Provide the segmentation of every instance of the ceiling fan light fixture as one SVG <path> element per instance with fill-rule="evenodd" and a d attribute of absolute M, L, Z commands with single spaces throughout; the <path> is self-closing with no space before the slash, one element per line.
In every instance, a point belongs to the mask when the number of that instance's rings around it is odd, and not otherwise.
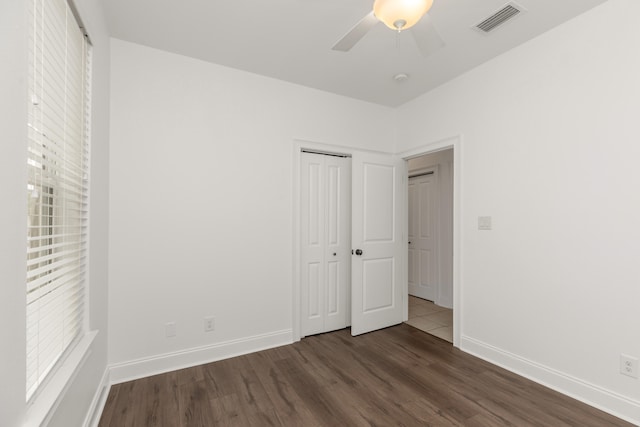
<path fill-rule="evenodd" d="M 426 14 L 433 4 L 433 0 L 375 0 L 373 7 L 375 16 L 389 28 L 399 31 L 410 28 L 414 25 Z"/>

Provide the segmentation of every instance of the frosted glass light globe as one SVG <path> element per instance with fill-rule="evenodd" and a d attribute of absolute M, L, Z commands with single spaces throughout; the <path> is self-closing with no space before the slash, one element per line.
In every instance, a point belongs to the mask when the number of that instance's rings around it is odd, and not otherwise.
<path fill-rule="evenodd" d="M 433 0 L 375 0 L 373 7 L 375 16 L 390 28 L 398 31 L 408 29 L 414 25 L 426 14 L 433 4 Z"/>

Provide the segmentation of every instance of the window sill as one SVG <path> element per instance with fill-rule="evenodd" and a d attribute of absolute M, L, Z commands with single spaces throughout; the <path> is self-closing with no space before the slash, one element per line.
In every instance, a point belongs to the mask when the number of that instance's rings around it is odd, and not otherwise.
<path fill-rule="evenodd" d="M 53 413 L 67 389 L 77 374 L 91 352 L 91 345 L 98 333 L 98 330 L 87 332 L 55 373 L 28 405 L 24 425 L 29 427 L 43 425 Z"/>

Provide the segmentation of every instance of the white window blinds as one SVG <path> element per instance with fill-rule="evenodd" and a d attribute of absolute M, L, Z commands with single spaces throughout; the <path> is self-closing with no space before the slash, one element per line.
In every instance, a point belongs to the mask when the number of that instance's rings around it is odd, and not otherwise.
<path fill-rule="evenodd" d="M 27 193 L 28 213 L 26 299 L 27 323 L 27 381 L 27 400 L 31 397 L 45 378 L 84 333 L 85 278 L 87 258 L 89 96 L 89 44 L 66 0 L 30 0 L 29 86 L 30 90 L 28 125 L 28 172 Z"/>

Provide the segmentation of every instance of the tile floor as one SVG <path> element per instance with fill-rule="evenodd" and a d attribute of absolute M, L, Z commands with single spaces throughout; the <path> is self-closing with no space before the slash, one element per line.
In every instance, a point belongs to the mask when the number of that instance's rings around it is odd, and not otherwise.
<path fill-rule="evenodd" d="M 453 310 L 435 305 L 433 302 L 409 295 L 409 320 L 405 323 L 452 343 L 453 341 Z"/>

